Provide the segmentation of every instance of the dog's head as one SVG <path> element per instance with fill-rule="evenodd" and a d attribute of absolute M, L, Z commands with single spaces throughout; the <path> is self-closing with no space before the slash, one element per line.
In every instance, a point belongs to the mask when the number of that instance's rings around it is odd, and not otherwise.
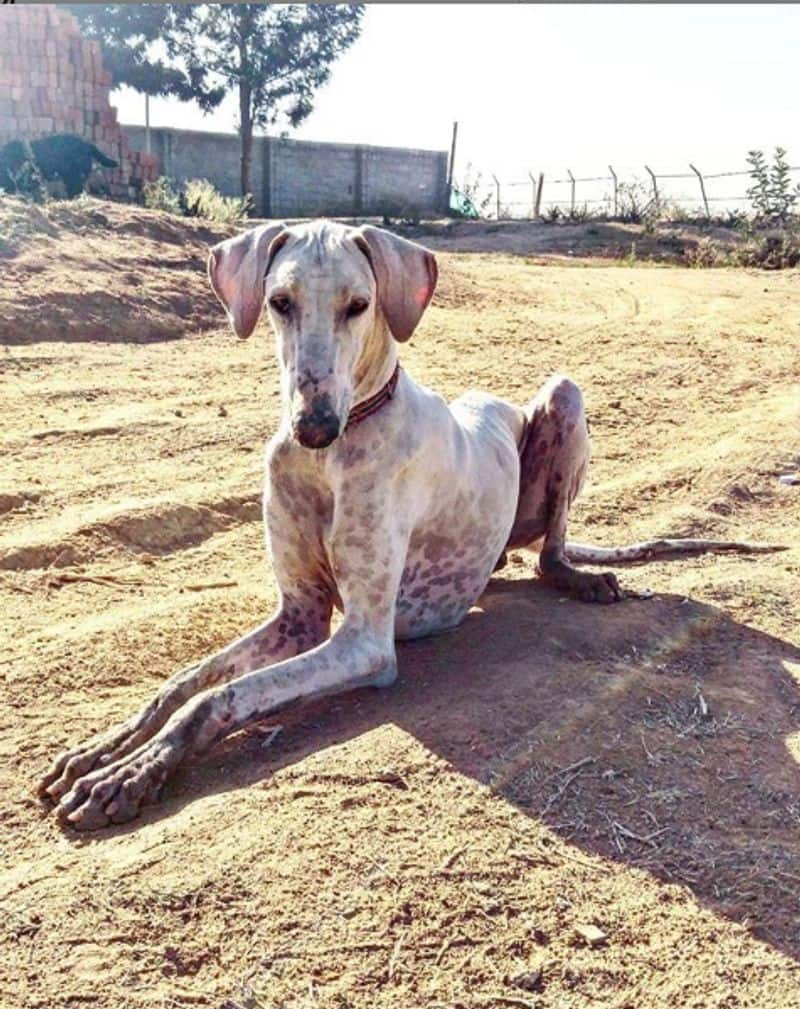
<path fill-rule="evenodd" d="M 380 374 L 384 378 L 393 340 L 404 341 L 410 338 L 431 298 L 436 284 L 437 270 L 434 256 L 421 246 L 374 227 L 350 228 L 327 221 L 292 227 L 269 223 L 213 247 L 209 260 L 209 279 L 238 337 L 247 338 L 255 328 L 265 301 L 276 337 L 284 392 L 290 410 L 293 432 L 299 442 L 309 448 L 323 448 L 332 443 L 343 431 L 358 388 Z"/>

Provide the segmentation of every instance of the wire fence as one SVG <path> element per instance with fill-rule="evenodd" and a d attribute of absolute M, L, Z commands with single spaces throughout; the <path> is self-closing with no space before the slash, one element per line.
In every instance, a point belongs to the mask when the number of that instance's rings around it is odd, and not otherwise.
<path fill-rule="evenodd" d="M 687 172 L 656 171 L 646 164 L 641 175 L 618 171 L 609 164 L 608 174 L 578 177 L 568 168 L 564 177 L 551 177 L 542 172 L 528 171 L 525 179 L 502 180 L 493 173 L 475 184 L 473 199 L 485 215 L 500 219 L 541 219 L 548 216 L 580 217 L 595 216 L 621 217 L 634 206 L 645 213 L 655 207 L 666 210 L 674 208 L 695 213 L 708 219 L 735 209 L 750 210 L 751 199 L 746 190 L 754 183 L 750 170 L 704 172 L 690 162 Z M 789 174 L 800 173 L 800 166 L 789 166 Z"/>

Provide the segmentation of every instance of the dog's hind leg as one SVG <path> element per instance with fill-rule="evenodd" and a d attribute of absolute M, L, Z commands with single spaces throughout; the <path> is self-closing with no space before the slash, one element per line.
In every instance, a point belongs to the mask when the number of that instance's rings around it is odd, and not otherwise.
<path fill-rule="evenodd" d="M 565 551 L 568 512 L 583 485 L 590 458 L 590 440 L 580 389 L 570 379 L 557 375 L 547 382 L 525 410 L 528 426 L 521 454 L 520 485 L 517 511 L 507 548 L 528 547 L 539 550 L 539 573 L 546 582 L 585 601 L 614 602 L 624 597 L 615 577 L 611 572 L 596 574 L 577 570 L 568 562 Z"/>
<path fill-rule="evenodd" d="M 323 588 L 307 587 L 291 596 L 285 594 L 278 612 L 270 620 L 215 654 L 179 672 L 167 681 L 150 703 L 124 723 L 92 740 L 61 755 L 51 770 L 40 782 L 40 793 L 56 801 L 69 790 L 75 781 L 94 769 L 111 763 L 131 752 L 154 736 L 185 703 L 198 694 L 220 684 L 237 678 L 253 670 L 297 656 L 321 643 L 329 634 L 332 603 L 328 593 Z"/>

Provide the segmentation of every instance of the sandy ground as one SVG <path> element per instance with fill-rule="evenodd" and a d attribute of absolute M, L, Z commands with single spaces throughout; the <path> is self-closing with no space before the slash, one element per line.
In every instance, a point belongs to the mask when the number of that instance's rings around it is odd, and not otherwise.
<path fill-rule="evenodd" d="M 800 490 L 776 479 L 798 468 L 799 275 L 581 263 L 541 265 L 500 251 L 440 254 L 441 285 L 432 307 L 401 359 L 413 376 L 451 397 L 475 385 L 523 402 L 552 371 L 568 371 L 585 389 L 595 446 L 594 469 L 571 526 L 573 538 L 609 543 L 658 534 L 733 536 L 790 544 L 790 551 L 756 558 L 710 557 L 630 569 L 624 583 L 656 595 L 607 609 L 570 602 L 536 583 L 532 557 L 516 554 L 457 632 L 400 648 L 401 679 L 389 691 L 361 691 L 279 719 L 280 734 L 260 725 L 183 768 L 160 805 L 132 824 L 86 837 L 62 832 L 34 794 L 36 780 L 61 749 L 119 720 L 145 701 L 166 675 L 262 620 L 276 600 L 258 518 L 262 444 L 275 426 L 280 396 L 270 337 L 237 343 L 204 285 L 203 256 L 211 231 L 142 212 L 109 208 L 92 221 L 66 213 L 14 242 L 0 261 L 0 386 L 3 408 L 0 490 L 1 707 L 0 712 L 0 1001 L 5 1008 L 373 1009 L 605 1008 L 786 1009 L 800 1005 L 800 547 Z"/>

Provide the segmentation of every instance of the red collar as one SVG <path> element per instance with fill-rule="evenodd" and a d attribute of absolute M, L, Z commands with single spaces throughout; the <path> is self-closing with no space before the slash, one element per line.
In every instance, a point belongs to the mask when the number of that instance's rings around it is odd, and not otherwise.
<path fill-rule="evenodd" d="M 400 367 L 398 363 L 385 385 L 372 396 L 352 408 L 349 414 L 345 430 L 355 426 L 379 410 L 385 403 L 393 398 L 399 378 Z"/>

